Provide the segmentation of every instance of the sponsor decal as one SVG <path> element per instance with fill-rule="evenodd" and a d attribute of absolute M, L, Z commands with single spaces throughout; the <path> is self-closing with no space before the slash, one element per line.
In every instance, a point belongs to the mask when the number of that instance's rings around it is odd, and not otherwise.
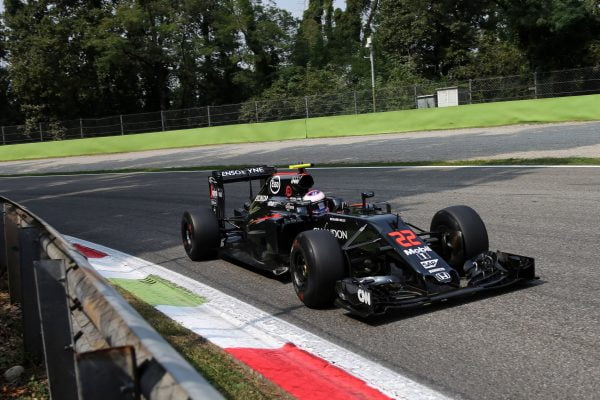
<path fill-rule="evenodd" d="M 328 231 L 337 239 L 348 239 L 348 232 L 343 230 L 334 229 L 318 228 L 313 228 L 313 230 L 323 230 Z"/>
<path fill-rule="evenodd" d="M 432 259 L 434 260 L 422 261 L 421 260 L 421 264 L 424 268 L 428 269 L 433 268 L 437 266 L 438 259 Z"/>
<path fill-rule="evenodd" d="M 267 206 L 270 207 L 276 207 L 281 205 L 281 202 L 275 201 L 268 201 Z"/>
<path fill-rule="evenodd" d="M 451 277 L 449 273 L 447 272 L 439 272 L 434 275 L 437 280 L 440 281 L 440 282 L 449 280 Z"/>
<path fill-rule="evenodd" d="M 357 295 L 360 302 L 370 306 L 371 304 L 371 292 L 365 289 L 358 289 Z"/>
<path fill-rule="evenodd" d="M 232 170 L 222 171 L 221 174 L 222 177 L 239 176 L 248 175 L 246 174 L 264 173 L 264 168 L 260 167 L 253 167 L 245 170 Z"/>
<path fill-rule="evenodd" d="M 289 185 L 287 185 L 285 191 L 286 198 L 287 197 L 291 197 L 293 193 L 292 187 Z"/>
<path fill-rule="evenodd" d="M 291 211 L 295 210 L 295 205 L 292 203 L 286 203 L 285 205 L 285 209 L 289 211 Z"/>
<path fill-rule="evenodd" d="M 334 222 L 338 222 L 345 223 L 346 221 L 345 219 L 341 218 L 334 217 L 330 217 L 330 221 Z"/>
<path fill-rule="evenodd" d="M 263 167 L 252 167 L 254 168 L 249 168 L 247 169 L 249 173 L 263 173 L 265 172 Z"/>
<path fill-rule="evenodd" d="M 416 237 L 415 233 L 408 229 L 404 230 L 396 231 L 388 233 L 389 237 L 394 237 L 397 244 L 401 245 L 403 247 L 408 247 L 419 246 L 424 243 Z"/>
<path fill-rule="evenodd" d="M 428 252 L 432 251 L 430 247 L 428 246 L 421 246 L 423 247 L 418 247 L 405 250 L 404 251 L 405 254 L 409 256 L 411 255 Z"/>
<path fill-rule="evenodd" d="M 425 253 L 420 253 L 416 255 L 418 256 L 417 257 L 421 260 L 427 260 L 431 258 L 431 256 L 429 254 Z"/>
<path fill-rule="evenodd" d="M 274 176 L 271 178 L 270 185 L 270 189 L 271 193 L 275 194 L 279 193 L 281 186 L 281 181 L 279 176 Z"/>
<path fill-rule="evenodd" d="M 268 196 L 264 195 L 257 195 L 254 200 L 257 202 L 264 202 L 268 200 Z"/>
<path fill-rule="evenodd" d="M 293 177 L 292 176 L 291 183 L 292 185 L 296 185 L 300 183 L 299 182 L 301 178 L 302 177 L 298 175 Z"/>
<path fill-rule="evenodd" d="M 445 268 L 436 268 L 434 269 L 428 270 L 429 273 L 434 273 L 438 272 L 445 271 Z"/>

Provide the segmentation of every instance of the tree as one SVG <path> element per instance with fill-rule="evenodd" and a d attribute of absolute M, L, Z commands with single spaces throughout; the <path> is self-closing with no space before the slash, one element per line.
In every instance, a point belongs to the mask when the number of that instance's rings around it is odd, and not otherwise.
<path fill-rule="evenodd" d="M 536 69 L 549 70 L 584 66 L 596 64 L 600 60 L 594 57 L 590 58 L 589 54 L 599 43 L 600 32 L 599 3 L 595 0 L 497 0 L 500 9 L 506 16 L 506 21 L 520 48 L 525 52 L 530 63 Z"/>

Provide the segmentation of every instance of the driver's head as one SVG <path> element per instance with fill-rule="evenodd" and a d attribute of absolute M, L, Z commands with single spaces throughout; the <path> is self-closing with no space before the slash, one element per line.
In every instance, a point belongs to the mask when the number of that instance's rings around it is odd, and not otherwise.
<path fill-rule="evenodd" d="M 303 196 L 303 200 L 311 202 L 310 208 L 313 215 L 322 215 L 329 212 L 326 202 L 325 195 L 322 191 L 313 189 L 308 192 Z"/>

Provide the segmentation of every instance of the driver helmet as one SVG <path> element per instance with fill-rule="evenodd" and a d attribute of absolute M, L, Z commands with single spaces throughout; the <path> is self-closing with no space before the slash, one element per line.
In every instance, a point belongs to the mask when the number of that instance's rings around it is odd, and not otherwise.
<path fill-rule="evenodd" d="M 322 215 L 329 212 L 325 199 L 325 195 L 322 191 L 318 190 L 311 190 L 305 195 L 301 198 L 305 201 L 311 201 L 310 208 L 313 215 Z"/>

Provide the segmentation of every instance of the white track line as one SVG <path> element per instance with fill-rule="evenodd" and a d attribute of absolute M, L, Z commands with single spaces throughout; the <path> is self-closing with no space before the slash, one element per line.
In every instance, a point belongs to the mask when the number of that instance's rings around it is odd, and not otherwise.
<path fill-rule="evenodd" d="M 461 169 L 465 168 L 476 169 L 484 169 L 488 168 L 505 169 L 509 168 L 520 169 L 549 169 L 572 168 L 600 168 L 600 165 L 445 165 L 420 165 L 418 166 L 368 166 L 326 167 L 317 167 L 307 168 L 310 170 L 335 170 L 358 169 Z M 80 177 L 93 176 L 116 175 L 162 174 L 199 173 L 208 173 L 213 170 L 205 170 L 181 171 L 178 170 L 166 171 L 148 171 L 124 172 L 84 173 L 86 172 L 49 175 L 2 176 L 0 176 L 0 179 L 42 178 L 67 177 Z M 282 170 L 287 168 L 278 168 Z"/>
<path fill-rule="evenodd" d="M 418 400 L 444 400 L 449 398 L 442 394 L 393 371 L 324 339 L 215 289 L 171 270 L 125 253 L 87 241 L 71 237 L 65 236 L 70 241 L 105 253 L 125 267 L 125 272 L 133 278 L 155 274 L 209 300 L 203 307 L 210 307 L 211 317 L 218 316 L 224 324 L 250 330 L 260 335 L 265 343 L 293 343 L 299 348 L 323 359 L 365 382 L 370 386 L 395 399 Z M 107 264 L 98 266 L 103 275 L 125 277 Z"/>

